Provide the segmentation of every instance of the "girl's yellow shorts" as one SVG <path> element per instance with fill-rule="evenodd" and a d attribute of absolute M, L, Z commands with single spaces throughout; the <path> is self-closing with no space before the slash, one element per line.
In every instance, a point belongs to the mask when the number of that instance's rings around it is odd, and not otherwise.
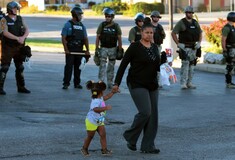
<path fill-rule="evenodd" d="M 99 126 L 96 125 L 92 123 L 86 118 L 85 123 L 87 132 L 88 131 L 96 131 Z M 102 126 L 105 124 L 103 123 L 100 125 Z"/>

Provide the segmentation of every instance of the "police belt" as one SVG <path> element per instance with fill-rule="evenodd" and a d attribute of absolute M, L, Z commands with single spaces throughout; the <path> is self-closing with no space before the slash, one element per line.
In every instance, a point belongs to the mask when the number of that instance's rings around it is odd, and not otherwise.
<path fill-rule="evenodd" d="M 192 43 L 184 42 L 179 42 L 182 43 L 185 45 L 185 48 L 190 48 L 194 49 L 196 42 L 190 42 Z"/>
<path fill-rule="evenodd" d="M 185 44 L 185 48 L 190 48 L 194 49 L 195 45 L 195 43 L 191 44 Z"/>

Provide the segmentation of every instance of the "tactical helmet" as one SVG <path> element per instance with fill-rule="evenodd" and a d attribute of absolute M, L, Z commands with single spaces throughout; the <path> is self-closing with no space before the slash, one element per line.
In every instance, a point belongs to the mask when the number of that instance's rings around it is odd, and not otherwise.
<path fill-rule="evenodd" d="M 227 16 L 227 20 L 233 22 L 235 22 L 235 12 L 229 12 Z"/>
<path fill-rule="evenodd" d="M 112 15 L 110 16 L 114 17 L 115 13 L 113 9 L 109 8 L 104 8 L 103 11 L 104 14 L 107 15 Z"/>
<path fill-rule="evenodd" d="M 83 14 L 83 12 L 81 8 L 77 6 L 75 6 L 71 11 L 72 14 L 77 14 L 75 15 L 82 14 Z"/>
<path fill-rule="evenodd" d="M 136 22 L 142 20 L 140 21 L 144 21 L 145 15 L 141 12 L 140 12 L 136 14 L 134 19 L 135 19 Z"/>
<path fill-rule="evenodd" d="M 13 2 L 9 2 L 7 5 L 7 13 L 8 13 L 12 14 L 14 12 L 12 10 L 15 8 L 17 8 L 17 10 L 20 10 L 21 5 L 17 2 L 15 1 L 11 1 Z"/>
<path fill-rule="evenodd" d="M 189 12 L 194 13 L 193 8 L 194 7 L 188 6 L 186 7 L 184 12 L 186 13 Z"/>
<path fill-rule="evenodd" d="M 163 18 L 159 15 L 161 14 L 157 11 L 152 11 L 150 16 L 153 17 Z"/>
<path fill-rule="evenodd" d="M 135 24 L 138 26 L 140 25 L 137 23 L 141 21 L 144 22 L 145 15 L 141 12 L 140 12 L 136 14 L 134 20 L 135 20 Z"/>

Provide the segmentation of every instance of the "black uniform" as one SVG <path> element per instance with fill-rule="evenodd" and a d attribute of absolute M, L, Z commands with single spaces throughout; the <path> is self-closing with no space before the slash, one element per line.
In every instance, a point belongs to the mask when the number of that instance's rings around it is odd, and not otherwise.
<path fill-rule="evenodd" d="M 23 53 L 21 53 L 21 49 L 25 45 L 23 44 L 18 43 L 18 41 L 11 39 L 3 35 L 2 42 L 2 57 L 1 61 L 0 78 L 0 88 L 1 94 L 4 94 L 3 88 L 7 72 L 8 72 L 12 59 L 14 59 L 14 63 L 16 68 L 15 74 L 18 90 L 18 92 L 26 93 L 30 93 L 30 91 L 25 88 L 25 84 L 24 77 L 23 73 L 24 69 L 23 63 L 24 59 Z M 25 32 L 25 29 L 22 21 L 22 17 L 20 16 L 16 16 L 16 21 L 12 20 L 9 16 L 5 16 L 5 18 L 8 28 L 8 32 L 18 37 L 23 36 Z"/>
<path fill-rule="evenodd" d="M 67 45 L 69 52 L 81 52 L 83 51 L 84 41 L 87 35 L 86 34 L 86 29 L 84 25 L 80 22 L 77 22 L 75 23 L 71 20 L 67 22 L 67 25 L 69 22 L 70 26 L 68 29 L 66 26 L 66 24 L 62 31 L 62 35 L 65 36 L 66 36 L 67 44 Z M 70 81 L 72 76 L 72 72 L 74 69 L 74 87 L 77 88 L 82 88 L 80 84 L 81 80 L 80 77 L 81 71 L 79 68 L 79 67 L 81 63 L 82 56 L 78 55 L 68 54 L 66 54 L 66 62 L 64 70 L 64 77 L 63 81 L 64 89 L 68 89 L 66 88 L 70 85 Z"/>

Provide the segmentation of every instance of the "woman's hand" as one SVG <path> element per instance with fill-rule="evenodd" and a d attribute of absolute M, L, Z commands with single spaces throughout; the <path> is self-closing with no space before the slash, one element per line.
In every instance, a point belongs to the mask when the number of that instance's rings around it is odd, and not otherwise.
<path fill-rule="evenodd" d="M 118 85 L 114 85 L 112 89 L 112 92 L 115 93 L 120 92 L 119 87 Z"/>

